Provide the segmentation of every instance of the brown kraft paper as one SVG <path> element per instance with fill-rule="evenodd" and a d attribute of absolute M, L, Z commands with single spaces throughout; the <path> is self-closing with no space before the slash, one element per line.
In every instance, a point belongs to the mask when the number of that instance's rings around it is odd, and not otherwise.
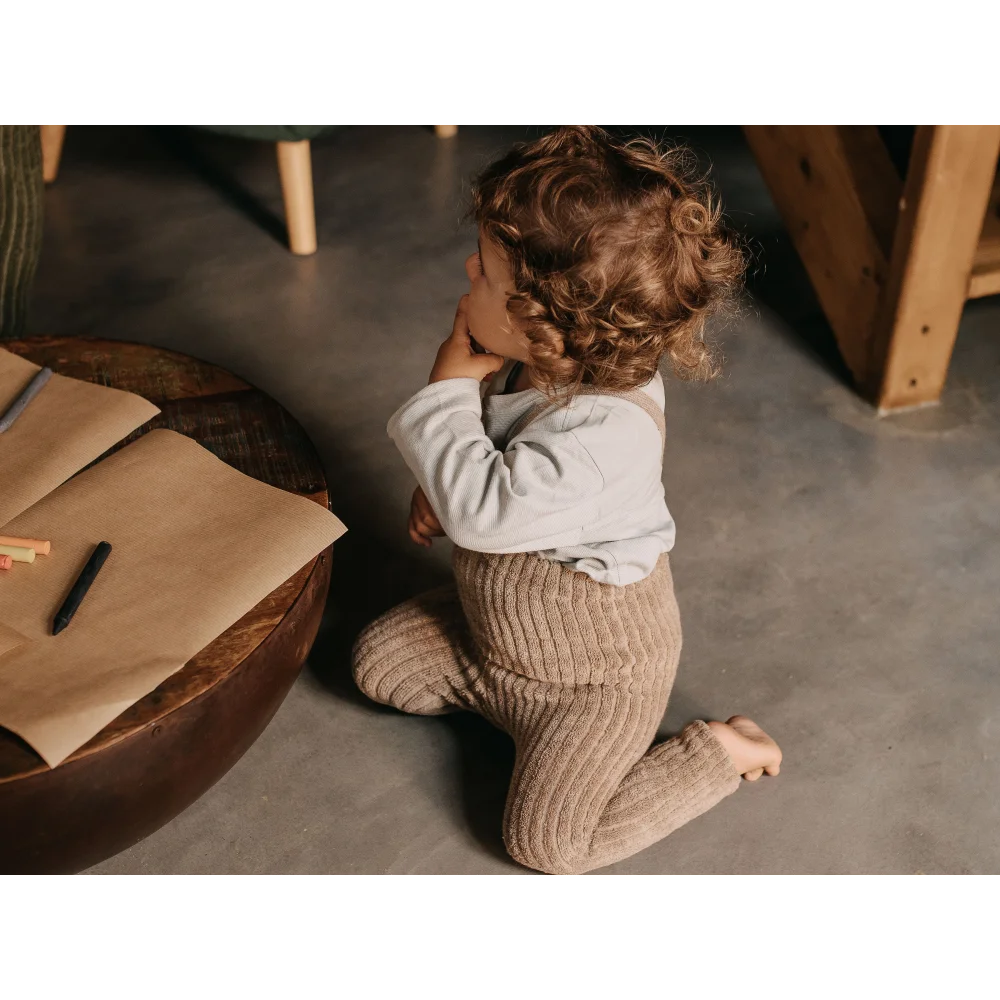
<path fill-rule="evenodd" d="M 0 576 L 0 637 L 25 639 L 0 656 L 0 724 L 17 733 L 54 767 L 171 674 L 347 530 L 335 516 L 315 502 L 262 483 L 232 469 L 194 441 L 169 430 L 155 430 L 67 482 L 5 527 L 7 534 L 52 539 L 52 555 Z M 69 626 L 57 636 L 50 635 L 53 617 L 97 542 L 110 541 L 112 552 Z"/>
<path fill-rule="evenodd" d="M 7 535 L 6 523 L 27 509 L 159 412 L 157 406 L 134 394 L 54 374 L 9 429 L 0 435 L 0 529 Z M 0 414 L 15 401 L 40 367 L 6 350 L 0 349 Z"/>

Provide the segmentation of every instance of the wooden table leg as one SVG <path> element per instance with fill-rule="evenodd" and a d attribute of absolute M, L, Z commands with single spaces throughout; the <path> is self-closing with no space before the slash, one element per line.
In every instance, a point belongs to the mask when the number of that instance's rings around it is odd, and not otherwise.
<path fill-rule="evenodd" d="M 309 140 L 277 142 L 277 156 L 284 202 L 290 249 L 294 254 L 308 255 L 316 252 L 317 244 L 311 161 L 311 149 Z"/>
<path fill-rule="evenodd" d="M 901 181 L 874 126 L 821 126 L 744 126 L 744 133 L 788 232 L 803 263 L 847 365 L 859 387 L 867 382 L 871 338 L 887 270 Z"/>
<path fill-rule="evenodd" d="M 966 297 L 1000 290 L 1000 225 L 985 217 L 1000 153 L 1000 126 L 918 126 L 905 181 L 902 185 L 874 126 L 744 126 L 744 132 L 858 387 L 878 408 L 880 414 L 936 402 L 942 390 Z"/>
<path fill-rule="evenodd" d="M 874 326 L 867 392 L 882 413 L 937 402 L 943 388 L 963 308 L 969 291 L 970 274 L 1000 154 L 1000 126 L 936 125 L 917 128 L 903 193 L 882 304 Z"/>

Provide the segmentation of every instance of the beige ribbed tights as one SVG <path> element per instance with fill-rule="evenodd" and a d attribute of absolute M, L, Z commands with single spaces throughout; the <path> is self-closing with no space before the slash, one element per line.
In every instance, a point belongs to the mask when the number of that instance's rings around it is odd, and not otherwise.
<path fill-rule="evenodd" d="M 608 585 L 530 553 L 486 554 L 455 548 L 456 584 L 423 594 L 386 613 L 363 631 L 355 646 L 354 671 L 358 686 L 372 699 L 411 713 L 432 715 L 463 709 L 477 711 L 513 737 L 517 757 L 505 811 L 503 835 L 509 854 L 521 864 L 549 873 L 579 873 L 610 864 L 651 845 L 737 789 L 741 778 L 727 752 L 704 721 L 691 723 L 679 736 L 651 746 L 675 677 L 681 645 L 680 622 L 666 553 L 648 578 L 624 587 Z"/>

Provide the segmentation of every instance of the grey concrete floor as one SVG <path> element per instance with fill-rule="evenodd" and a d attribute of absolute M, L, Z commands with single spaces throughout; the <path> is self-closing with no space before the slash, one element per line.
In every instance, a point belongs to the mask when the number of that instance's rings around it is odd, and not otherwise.
<path fill-rule="evenodd" d="M 680 129 L 714 165 L 727 209 L 754 241 L 753 298 L 741 320 L 719 331 L 728 359 L 726 377 L 711 387 L 669 384 L 665 484 L 680 536 L 672 559 L 685 630 L 685 655 L 662 732 L 674 732 L 692 717 L 754 716 L 782 742 L 786 760 L 780 777 L 749 786 L 667 839 L 603 873 L 995 873 L 1000 871 L 1000 703 L 997 596 L 1000 591 L 1000 301 L 983 300 L 967 307 L 943 404 L 937 409 L 880 421 L 847 388 L 822 318 L 738 130 Z M 347 650 L 365 619 L 449 575 L 447 542 L 427 553 L 410 544 L 403 527 L 413 483 L 383 429 L 394 407 L 421 386 L 465 284 L 462 266 L 474 233 L 460 218 L 469 175 L 526 131 L 522 128 L 466 128 L 452 141 L 439 141 L 426 128 L 347 128 L 314 146 L 320 249 L 315 258 L 295 259 L 279 244 L 280 198 L 272 148 L 263 145 L 132 129 L 69 129 L 61 178 L 48 193 L 44 252 L 30 322 L 31 332 L 128 339 L 182 350 L 226 367 L 269 391 L 301 420 L 325 461 L 336 512 L 351 529 L 335 549 L 333 589 L 323 629 L 301 679 L 256 745 L 207 795 L 147 840 L 91 870 L 101 873 L 520 873 L 503 853 L 499 826 L 512 755 L 507 739 L 476 717 L 414 718 L 368 704 L 349 683 Z"/>

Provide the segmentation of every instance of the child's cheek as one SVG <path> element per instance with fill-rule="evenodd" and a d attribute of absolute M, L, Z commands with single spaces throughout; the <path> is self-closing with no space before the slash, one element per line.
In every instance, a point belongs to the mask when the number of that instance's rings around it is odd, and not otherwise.
<path fill-rule="evenodd" d="M 473 337 L 477 337 L 477 331 L 486 332 L 483 328 L 483 312 L 481 298 L 474 287 L 470 294 L 468 309 L 468 320 L 470 331 Z"/>

